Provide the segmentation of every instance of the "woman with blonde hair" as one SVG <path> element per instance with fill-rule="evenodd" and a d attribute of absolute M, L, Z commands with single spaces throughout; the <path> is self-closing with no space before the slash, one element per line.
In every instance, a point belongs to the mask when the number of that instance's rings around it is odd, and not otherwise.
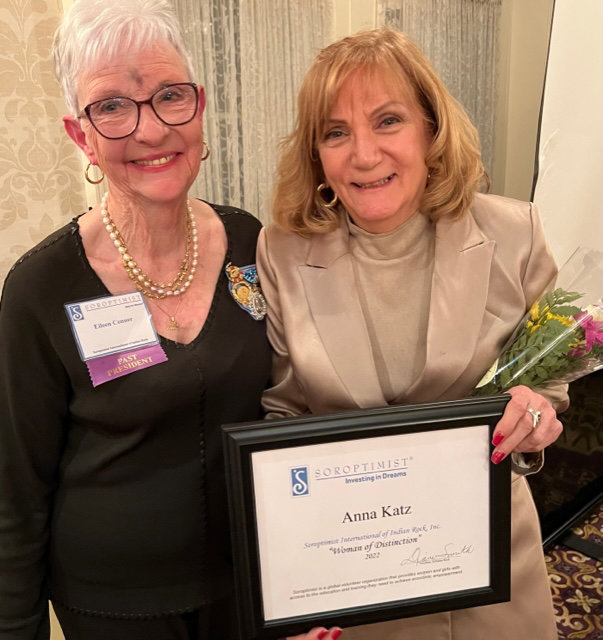
<path fill-rule="evenodd" d="M 268 305 L 268 335 L 274 350 L 272 386 L 262 400 L 270 418 L 454 399 L 468 396 L 494 360 L 522 316 L 557 273 L 536 208 L 531 204 L 477 192 L 488 180 L 480 159 L 478 134 L 459 104 L 453 99 L 421 51 L 407 36 L 387 28 L 346 37 L 321 51 L 305 77 L 299 95 L 296 128 L 283 143 L 275 195 L 274 224 L 259 234 L 258 267 Z M 525 477 L 542 465 L 542 450 L 559 436 L 562 428 L 555 411 L 567 405 L 566 387 L 538 391 L 517 386 L 493 434 L 492 464 L 499 464 L 507 455 L 513 456 L 511 602 L 345 629 L 347 639 L 481 640 L 485 638 L 553 640 L 557 636 L 541 543 L 538 519 Z"/>

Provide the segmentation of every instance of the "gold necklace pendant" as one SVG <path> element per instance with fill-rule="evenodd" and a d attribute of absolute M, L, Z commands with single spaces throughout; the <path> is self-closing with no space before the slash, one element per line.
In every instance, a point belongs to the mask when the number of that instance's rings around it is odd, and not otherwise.
<path fill-rule="evenodd" d="M 154 305 L 156 309 L 166 316 L 169 320 L 166 326 L 166 330 L 171 332 L 179 330 L 182 326 L 176 319 L 181 307 L 183 301 L 183 297 L 179 295 L 179 299 L 176 308 L 172 314 L 165 310 L 160 304 L 158 299 L 154 299 Z"/>

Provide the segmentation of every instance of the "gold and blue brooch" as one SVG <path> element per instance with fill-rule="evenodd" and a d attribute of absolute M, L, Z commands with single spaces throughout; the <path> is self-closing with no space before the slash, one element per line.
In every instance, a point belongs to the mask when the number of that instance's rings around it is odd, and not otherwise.
<path fill-rule="evenodd" d="M 238 267 L 229 262 L 225 268 L 226 275 L 229 281 L 228 286 L 231 295 L 238 305 L 246 311 L 256 320 L 261 320 L 265 317 L 267 310 L 267 304 L 259 286 L 259 279 L 255 264 L 242 267 Z"/>

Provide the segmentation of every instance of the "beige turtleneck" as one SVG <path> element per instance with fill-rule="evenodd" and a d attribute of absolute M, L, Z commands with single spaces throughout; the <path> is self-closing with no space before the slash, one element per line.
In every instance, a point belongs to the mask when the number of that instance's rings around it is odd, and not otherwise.
<path fill-rule="evenodd" d="M 403 401 L 403 397 L 425 365 L 425 348 L 434 256 L 434 226 L 427 217 L 418 212 L 392 232 L 373 234 L 363 230 L 348 219 L 348 226 L 350 234 L 350 247 L 360 301 L 366 322 L 377 371 L 383 392 L 388 403 Z"/>

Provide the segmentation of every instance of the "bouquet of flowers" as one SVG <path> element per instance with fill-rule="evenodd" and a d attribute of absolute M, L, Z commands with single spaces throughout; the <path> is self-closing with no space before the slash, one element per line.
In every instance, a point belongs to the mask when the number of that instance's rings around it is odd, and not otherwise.
<path fill-rule="evenodd" d="M 472 396 L 496 395 L 516 385 L 525 385 L 532 388 L 554 383 L 570 382 L 603 367 L 603 253 L 593 250 L 578 249 L 561 269 L 557 278 L 557 288 L 543 293 L 537 300 L 515 330 L 501 354 L 476 387 Z"/>

